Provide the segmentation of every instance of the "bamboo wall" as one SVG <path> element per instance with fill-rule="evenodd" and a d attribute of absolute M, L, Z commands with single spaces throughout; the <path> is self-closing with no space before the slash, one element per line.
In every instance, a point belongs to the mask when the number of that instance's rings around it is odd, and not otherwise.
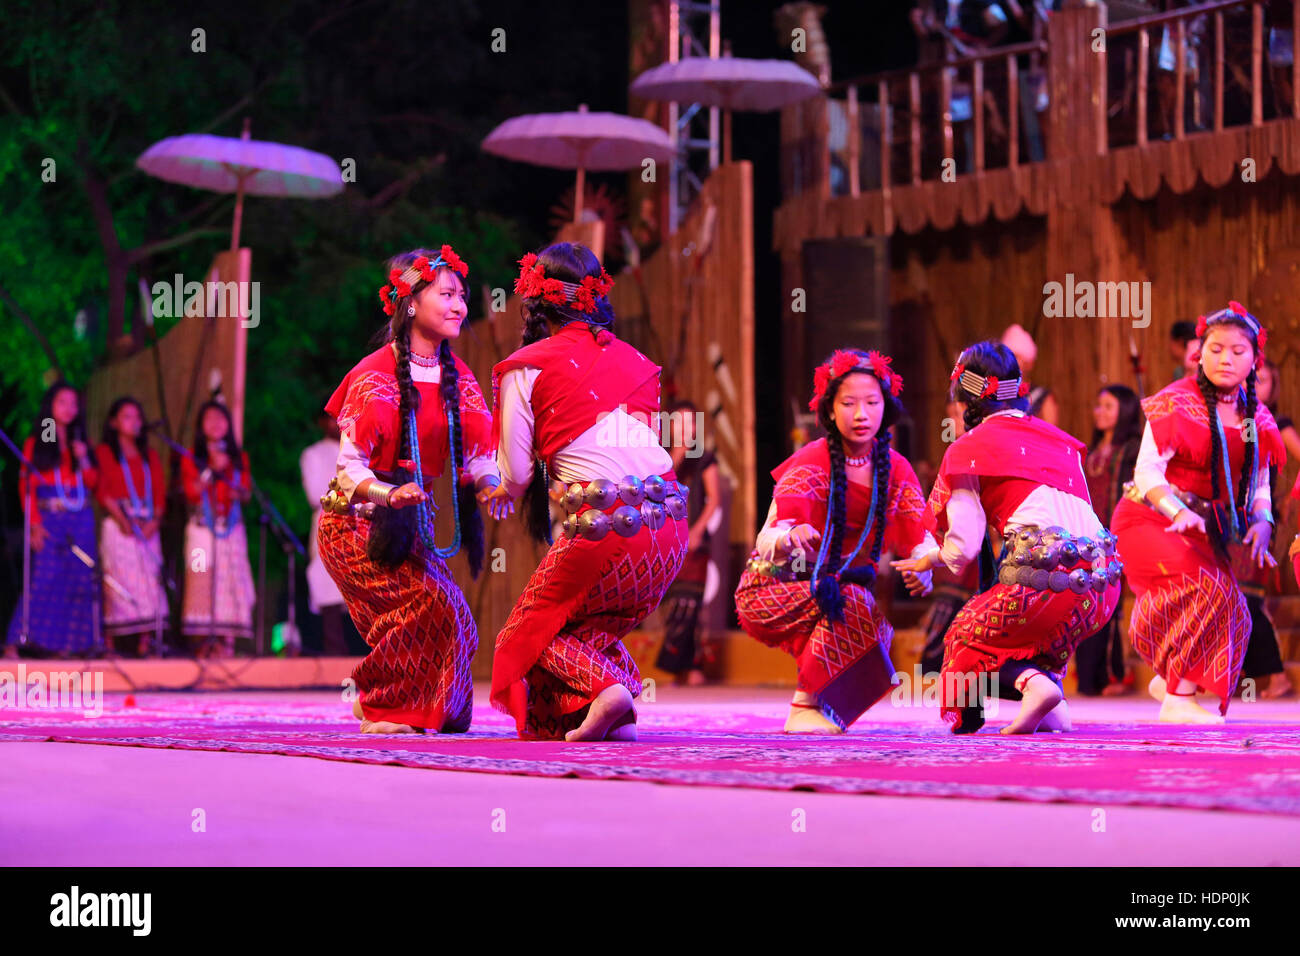
<path fill-rule="evenodd" d="M 197 316 L 181 318 L 153 347 L 102 367 L 91 376 L 86 388 L 87 421 L 98 427 L 114 397 L 131 394 L 143 404 L 147 421 L 162 419 L 168 421 L 167 435 L 188 447 L 192 440 L 197 408 L 208 399 L 214 374 L 219 374 L 223 392 L 232 415 L 236 436 L 242 441 L 243 426 L 246 329 L 239 318 Z M 205 275 L 184 277 L 189 281 L 250 282 L 251 273 L 251 249 L 218 252 Z M 159 448 L 163 461 L 171 457 Z M 98 430 L 91 434 L 92 441 L 98 441 Z"/>

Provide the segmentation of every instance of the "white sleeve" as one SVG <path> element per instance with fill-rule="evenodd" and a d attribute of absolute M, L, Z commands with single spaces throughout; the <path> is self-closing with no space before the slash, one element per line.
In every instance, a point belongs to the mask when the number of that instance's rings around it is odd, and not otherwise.
<path fill-rule="evenodd" d="M 942 548 L 938 547 L 933 538 L 927 534 L 926 540 L 929 544 L 929 553 L 940 560 L 955 574 L 959 574 L 973 561 L 977 559 L 986 533 L 987 519 L 979 497 L 979 485 L 977 476 L 954 476 L 952 494 L 946 506 L 948 528 Z"/>
<path fill-rule="evenodd" d="M 522 368 L 508 371 L 501 381 L 499 391 L 499 407 L 497 411 L 501 419 L 500 443 L 497 453 L 497 463 L 501 477 L 512 497 L 521 495 L 533 479 L 533 458 L 534 424 L 531 395 L 534 382 L 540 370 L 532 368 Z"/>
<path fill-rule="evenodd" d="M 1170 448 L 1167 452 L 1161 453 L 1156 444 L 1150 424 L 1146 423 L 1141 444 L 1135 466 L 1133 480 L 1138 491 L 1144 498 L 1151 489 L 1167 484 L 1166 473 L 1167 465 L 1174 455 L 1174 449 Z"/>
<path fill-rule="evenodd" d="M 469 476 L 475 484 L 486 474 L 500 479 L 500 475 L 495 457 L 489 454 L 471 456 L 465 463 L 464 474 Z"/>
<path fill-rule="evenodd" d="M 1270 469 L 1262 466 L 1257 472 L 1250 506 L 1247 510 L 1248 515 L 1253 515 L 1257 511 L 1267 511 L 1271 519 L 1273 509 L 1271 497 L 1270 476 Z"/>
<path fill-rule="evenodd" d="M 368 457 L 343 433 L 340 437 L 340 447 L 336 465 L 336 472 L 341 490 L 350 502 L 357 486 L 368 478 L 375 478 L 374 472 L 370 469 Z"/>
<path fill-rule="evenodd" d="M 757 537 L 756 548 L 761 558 L 771 561 L 776 561 L 778 544 L 789 530 L 795 526 L 796 522 L 792 519 L 777 519 L 777 503 L 773 499 L 764 525 Z"/>

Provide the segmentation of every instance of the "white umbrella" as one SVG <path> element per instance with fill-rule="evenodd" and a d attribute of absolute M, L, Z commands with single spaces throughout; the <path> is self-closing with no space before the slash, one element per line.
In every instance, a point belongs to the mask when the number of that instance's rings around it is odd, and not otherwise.
<path fill-rule="evenodd" d="M 308 198 L 322 198 L 342 192 L 343 182 L 339 165 L 326 155 L 299 147 L 250 139 L 249 124 L 246 119 L 241 139 L 200 134 L 191 134 L 168 138 L 155 143 L 137 159 L 136 165 L 156 178 L 209 190 L 236 194 L 231 249 L 238 249 L 244 194 Z"/>
<path fill-rule="evenodd" d="M 822 90 L 814 76 L 793 62 L 783 60 L 724 57 L 719 58 L 689 57 L 657 66 L 640 75 L 631 85 L 630 93 L 643 99 L 695 103 L 724 109 L 724 163 L 731 159 L 730 115 L 731 110 L 758 111 L 775 110 L 818 94 Z"/>
<path fill-rule="evenodd" d="M 484 151 L 513 160 L 549 167 L 576 170 L 575 203 L 575 222 L 581 218 L 586 170 L 624 170 L 639 167 L 648 157 L 659 163 L 671 163 L 674 157 L 672 141 L 664 130 L 648 121 L 608 112 L 588 112 L 585 104 L 573 112 L 528 114 L 506 120 L 492 131 L 481 144 Z"/>

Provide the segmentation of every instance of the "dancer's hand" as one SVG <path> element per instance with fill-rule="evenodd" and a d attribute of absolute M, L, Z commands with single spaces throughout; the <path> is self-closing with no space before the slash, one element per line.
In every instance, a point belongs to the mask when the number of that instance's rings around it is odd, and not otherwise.
<path fill-rule="evenodd" d="M 1189 508 L 1184 508 L 1177 513 L 1165 530 L 1166 532 L 1183 533 L 1193 530 L 1206 533 L 1205 520 Z"/>
<path fill-rule="evenodd" d="M 502 520 L 515 512 L 515 503 L 504 482 L 500 482 L 493 486 L 486 486 L 477 493 L 477 500 L 487 507 L 489 515 L 495 520 Z"/>
<path fill-rule="evenodd" d="M 399 509 L 417 504 L 426 501 L 428 496 L 418 485 L 411 481 L 394 489 L 389 495 L 388 502 L 390 507 Z"/>
<path fill-rule="evenodd" d="M 900 569 L 906 589 L 912 596 L 925 596 L 932 592 L 932 575 L 930 571 L 919 572 L 912 570 Z"/>
<path fill-rule="evenodd" d="M 1300 551 L 1300 534 L 1298 534 L 1293 540 L 1288 551 L 1288 558 L 1293 560 Z"/>
<path fill-rule="evenodd" d="M 891 567 L 903 573 L 905 577 L 909 574 L 917 575 L 928 572 L 935 566 L 931 556 L 933 552 L 928 552 L 917 558 L 910 558 L 891 561 Z"/>
<path fill-rule="evenodd" d="M 821 534 L 813 525 L 804 523 L 797 525 L 788 532 L 782 540 L 782 546 L 787 555 L 791 555 L 797 551 L 802 551 L 806 554 L 817 548 L 821 540 Z"/>
<path fill-rule="evenodd" d="M 1269 551 L 1272 528 L 1270 523 L 1264 519 L 1252 524 L 1243 538 L 1243 544 L 1248 548 L 1251 557 L 1258 567 L 1276 567 L 1277 563 Z"/>

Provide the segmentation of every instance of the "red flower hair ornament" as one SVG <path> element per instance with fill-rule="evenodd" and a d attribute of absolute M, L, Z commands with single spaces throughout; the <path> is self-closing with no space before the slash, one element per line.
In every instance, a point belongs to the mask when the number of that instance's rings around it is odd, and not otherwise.
<path fill-rule="evenodd" d="M 395 267 L 389 271 L 389 284 L 380 289 L 378 293 L 385 313 L 390 316 L 395 314 L 397 301 L 403 297 L 411 295 L 414 285 L 419 281 L 429 282 L 433 280 L 439 268 L 446 267 L 457 273 L 464 279 L 468 274 L 468 266 L 453 250 L 449 244 L 443 244 L 438 254 L 432 260 L 423 255 L 417 256 L 409 267 L 403 269 Z"/>
<path fill-rule="evenodd" d="M 1265 349 L 1268 339 L 1267 331 L 1259 320 L 1254 316 L 1239 302 L 1231 300 L 1226 308 L 1207 316 L 1203 315 L 1199 317 L 1196 331 L 1197 339 L 1204 339 L 1210 327 L 1224 321 L 1235 320 L 1245 324 L 1256 340 L 1256 352 L 1255 369 L 1261 368 L 1265 361 Z"/>
<path fill-rule="evenodd" d="M 594 314 L 597 309 L 597 300 L 607 296 L 615 283 L 602 266 L 599 276 L 586 276 L 577 284 L 554 278 L 548 278 L 536 254 L 529 253 L 519 260 L 520 272 L 514 284 L 514 292 L 524 298 L 540 298 L 557 305 L 571 304 L 576 310 L 588 314 Z"/>
<path fill-rule="evenodd" d="M 895 398 L 901 395 L 903 388 L 903 377 L 891 368 L 891 358 L 875 351 L 868 352 L 865 358 L 850 350 L 837 350 L 828 361 L 817 367 L 814 372 L 814 394 L 808 405 L 809 410 L 815 412 L 826 394 L 831 382 L 855 370 L 871 374 L 879 380 L 883 389 L 887 389 Z"/>

